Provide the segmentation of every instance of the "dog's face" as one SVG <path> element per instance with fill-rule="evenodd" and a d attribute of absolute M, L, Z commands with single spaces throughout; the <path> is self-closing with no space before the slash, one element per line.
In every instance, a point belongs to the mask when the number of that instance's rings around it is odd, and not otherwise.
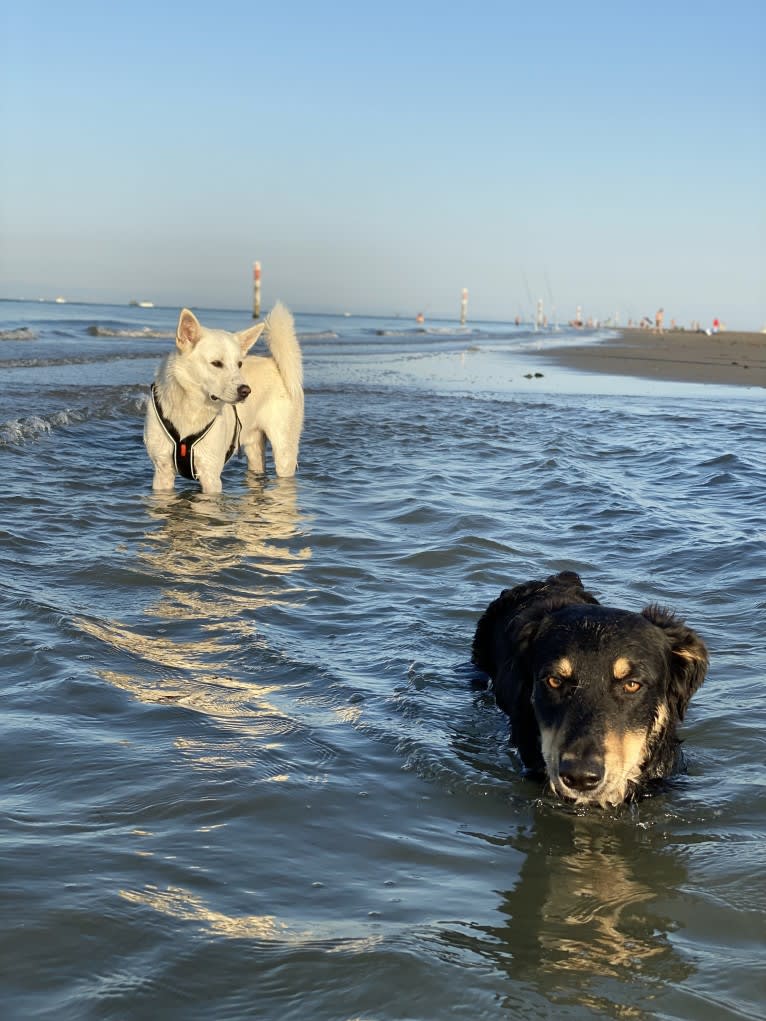
<path fill-rule="evenodd" d="M 251 392 L 242 375 L 242 367 L 244 356 L 261 334 L 265 324 L 260 324 L 242 332 L 232 333 L 218 329 L 209 329 L 202 326 L 191 311 L 184 309 L 180 314 L 176 337 L 176 344 L 179 356 L 176 362 L 176 376 L 183 386 L 202 393 L 206 399 L 214 404 L 218 402 L 234 404 L 244 400 Z"/>
<path fill-rule="evenodd" d="M 618 804 L 626 800 L 633 786 L 642 778 L 643 768 L 663 739 L 672 732 L 694 690 L 701 684 L 707 662 L 705 647 L 694 633 L 666 612 L 650 607 L 641 614 L 598 606 L 569 606 L 548 614 L 526 629 L 527 662 L 532 674 L 532 702 L 539 729 L 542 755 L 554 793 L 579 803 Z"/>

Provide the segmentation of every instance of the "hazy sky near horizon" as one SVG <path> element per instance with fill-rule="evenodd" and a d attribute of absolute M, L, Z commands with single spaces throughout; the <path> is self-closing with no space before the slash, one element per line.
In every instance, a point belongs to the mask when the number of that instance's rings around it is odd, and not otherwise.
<path fill-rule="evenodd" d="M 279 297 L 296 310 L 457 316 L 461 287 L 468 287 L 470 317 L 501 320 L 528 313 L 538 298 L 563 321 L 581 304 L 585 315 L 637 317 L 664 306 L 667 321 L 720 317 L 733 328 L 766 327 L 765 91 L 766 5 L 760 0 L 691 0 L 503 2 L 386 2 L 183 3 L 26 0 L 0 14 L 0 297 L 49 297 L 249 309 L 253 259 L 262 261 L 264 305 Z"/>

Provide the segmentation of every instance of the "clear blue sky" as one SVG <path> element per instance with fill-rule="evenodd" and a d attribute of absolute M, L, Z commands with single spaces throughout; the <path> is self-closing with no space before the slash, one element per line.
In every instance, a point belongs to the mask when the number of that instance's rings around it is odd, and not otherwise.
<path fill-rule="evenodd" d="M 297 311 L 349 311 L 457 316 L 462 286 L 470 290 L 469 314 L 476 318 L 511 318 L 541 297 L 566 320 L 579 304 L 593 316 L 653 314 L 660 305 L 681 323 L 719 316 L 733 328 L 766 326 L 764 234 L 766 4 L 760 0 L 551 0 L 547 2 L 290 2 L 98 2 L 24 0 L 0 14 L 0 296 L 46 296 L 249 309 L 252 261 L 262 261 L 264 305 L 280 297 Z"/>

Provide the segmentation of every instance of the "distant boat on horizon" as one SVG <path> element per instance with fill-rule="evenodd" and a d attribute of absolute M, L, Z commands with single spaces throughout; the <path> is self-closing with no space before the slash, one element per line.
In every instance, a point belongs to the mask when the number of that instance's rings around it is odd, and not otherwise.
<path fill-rule="evenodd" d="M 62 296 L 57 296 L 54 300 L 54 302 L 59 304 L 63 304 L 67 302 L 66 298 Z"/>
<path fill-rule="evenodd" d="M 142 301 L 132 300 L 129 302 L 129 306 L 133 307 L 148 308 L 155 308 L 154 303 L 149 301 Z"/>

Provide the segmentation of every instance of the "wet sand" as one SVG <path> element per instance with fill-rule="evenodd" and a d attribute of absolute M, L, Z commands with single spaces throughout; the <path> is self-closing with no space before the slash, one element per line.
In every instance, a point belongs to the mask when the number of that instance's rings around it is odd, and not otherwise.
<path fill-rule="evenodd" d="M 538 352 L 552 358 L 560 365 L 585 371 L 623 375 L 670 381 L 766 387 L 766 333 L 724 332 L 715 335 L 678 331 L 659 336 L 647 330 L 623 329 L 614 338 L 595 344 L 554 348 Z"/>

